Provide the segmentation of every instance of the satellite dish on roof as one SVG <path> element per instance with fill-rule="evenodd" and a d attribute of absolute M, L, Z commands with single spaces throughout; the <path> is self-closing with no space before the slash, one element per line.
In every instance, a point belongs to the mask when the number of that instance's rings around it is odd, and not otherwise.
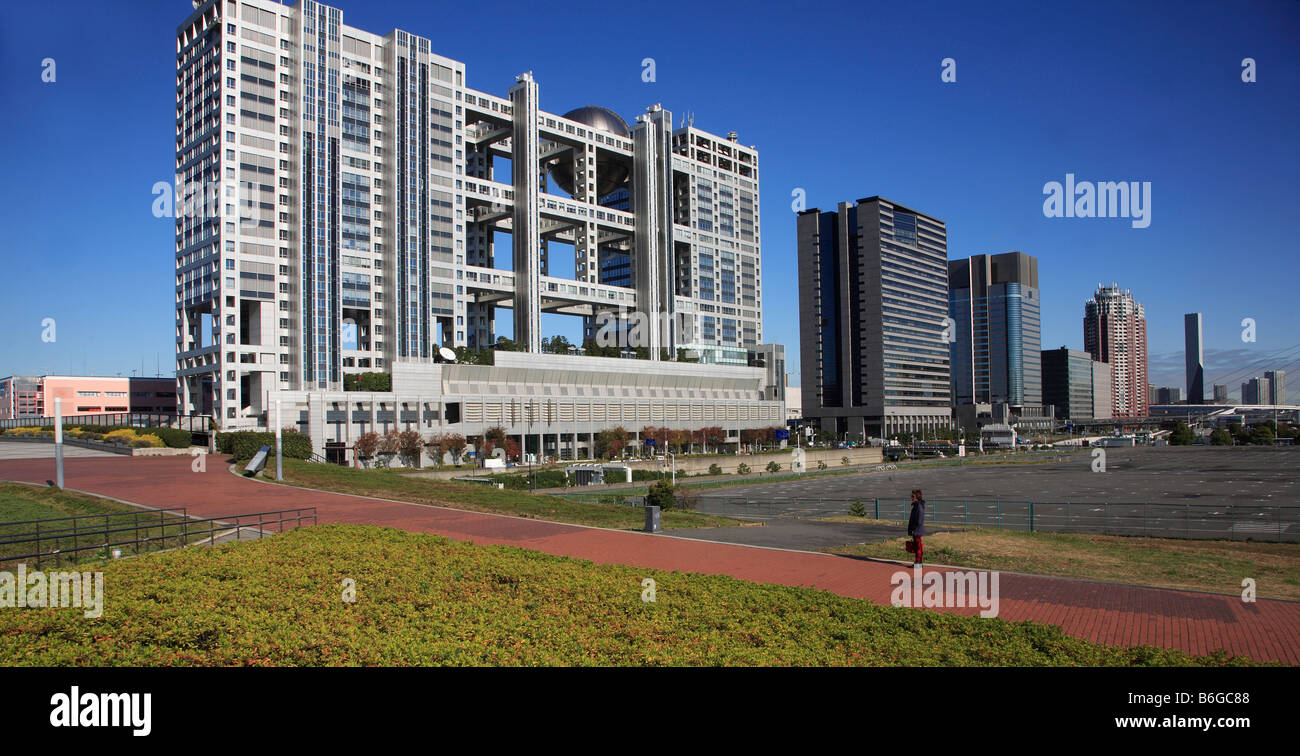
<path fill-rule="evenodd" d="M 456 354 L 452 349 L 444 346 L 445 347 L 440 347 L 438 351 L 440 356 L 445 360 L 449 362 L 456 362 Z"/>

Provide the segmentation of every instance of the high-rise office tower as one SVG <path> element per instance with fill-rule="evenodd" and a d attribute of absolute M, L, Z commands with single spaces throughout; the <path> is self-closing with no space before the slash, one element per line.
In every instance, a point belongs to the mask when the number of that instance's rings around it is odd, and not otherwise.
<path fill-rule="evenodd" d="M 1242 404 L 1257 405 L 1268 404 L 1271 396 L 1271 382 L 1268 378 L 1254 377 L 1241 384 L 1241 394 Z"/>
<path fill-rule="evenodd" d="M 1204 363 L 1202 341 L 1202 317 L 1200 313 L 1191 313 L 1184 316 L 1185 333 L 1185 364 L 1187 399 L 1187 404 L 1195 405 L 1204 404 Z"/>
<path fill-rule="evenodd" d="M 762 342 L 758 161 L 756 149 L 673 120 L 671 112 L 653 105 L 630 125 L 609 110 L 588 105 L 559 116 L 539 109 L 539 83 L 524 72 L 502 97 L 466 87 L 466 64 L 436 54 L 442 40 L 395 30 L 382 36 L 345 25 L 342 10 L 307 0 L 291 7 L 269 0 L 201 0 L 177 30 L 176 175 L 178 195 L 175 247 L 177 370 L 181 413 L 213 413 L 223 425 L 257 425 L 269 390 L 338 390 L 346 372 L 388 371 L 396 361 L 432 359 L 440 346 L 492 347 L 498 307 L 512 310 L 513 338 L 531 352 L 540 352 L 543 313 L 566 314 L 590 323 L 603 315 L 642 316 L 641 338 L 652 359 L 687 348 L 705 361 L 745 365 L 749 349 Z"/>
<path fill-rule="evenodd" d="M 943 221 L 878 197 L 840 203 L 835 211 L 806 210 L 797 218 L 803 412 L 806 418 L 816 418 L 823 429 L 854 435 L 885 436 L 901 432 L 924 432 L 951 427 L 949 349 L 943 333 L 948 310 L 946 228 Z"/>
<path fill-rule="evenodd" d="M 1227 385 L 1221 384 L 1213 384 L 1213 400 L 1214 404 L 1227 404 L 1229 400 L 1228 393 L 1228 389 Z"/>
<path fill-rule="evenodd" d="M 985 403 L 1008 404 L 1014 407 L 1042 404 L 1041 349 L 1041 310 L 1038 286 L 1038 259 L 1025 253 L 1015 251 L 996 255 L 976 255 L 968 259 L 948 261 L 949 313 L 955 324 L 950 360 L 954 405 Z"/>
<path fill-rule="evenodd" d="M 1279 371 L 1266 371 L 1264 376 L 1267 381 L 1269 386 L 1268 397 L 1268 404 L 1275 405 L 1286 404 L 1285 371 L 1277 370 Z"/>
<path fill-rule="evenodd" d="M 1084 347 L 1095 360 L 1110 363 L 1112 370 L 1112 396 L 1113 418 L 1146 417 L 1149 401 L 1147 334 L 1144 307 L 1135 301 L 1130 291 L 1120 289 L 1114 284 L 1108 287 L 1099 285 L 1094 297 L 1086 302 L 1083 321 Z"/>
<path fill-rule="evenodd" d="M 1063 346 L 1057 349 L 1040 351 L 1043 403 L 1052 406 L 1057 419 L 1089 419 L 1093 417 L 1093 360 L 1088 353 L 1069 349 Z"/>
<path fill-rule="evenodd" d="M 1097 419 L 1108 419 L 1113 417 L 1114 406 L 1113 397 L 1113 370 L 1110 364 L 1094 360 L 1092 364 L 1092 389 L 1093 395 L 1092 418 Z"/>

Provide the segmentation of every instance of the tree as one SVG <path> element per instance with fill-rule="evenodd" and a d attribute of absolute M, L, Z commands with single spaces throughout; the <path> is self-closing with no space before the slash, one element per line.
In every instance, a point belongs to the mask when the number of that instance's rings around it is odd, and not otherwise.
<path fill-rule="evenodd" d="M 498 351 L 502 351 L 523 352 L 527 351 L 527 345 L 501 336 L 493 347 Z"/>
<path fill-rule="evenodd" d="M 566 355 L 575 347 L 562 334 L 549 337 L 544 337 L 541 342 L 542 350 L 545 353 Z"/>
<path fill-rule="evenodd" d="M 1251 444 L 1258 445 L 1266 445 L 1271 446 L 1274 442 L 1274 434 L 1271 425 L 1266 423 L 1262 423 L 1252 428 L 1249 436 Z"/>
<path fill-rule="evenodd" d="M 817 470 L 825 470 L 828 466 L 824 460 L 819 460 L 817 464 Z"/>
<path fill-rule="evenodd" d="M 447 450 L 446 438 L 444 434 L 435 433 L 423 444 L 427 448 L 429 456 L 440 466 Z"/>
<path fill-rule="evenodd" d="M 501 446 L 505 446 L 507 439 L 507 434 L 505 429 L 501 426 L 496 426 L 486 430 L 485 434 L 486 438 L 486 442 L 490 443 L 492 447 Z"/>
<path fill-rule="evenodd" d="M 854 504 L 850 506 L 848 511 L 850 515 L 858 517 L 866 517 L 867 511 L 861 500 L 862 499 L 857 499 Z"/>
<path fill-rule="evenodd" d="M 718 464 L 714 463 L 710 465 L 709 470 L 709 475 L 718 475 L 722 474 L 722 469 Z"/>
<path fill-rule="evenodd" d="M 506 452 L 507 460 L 522 461 L 521 451 L 519 443 L 513 439 L 507 439 L 504 445 Z"/>
<path fill-rule="evenodd" d="M 596 437 L 596 454 L 601 457 L 608 458 L 613 458 L 620 456 L 629 439 L 630 433 L 621 426 L 600 431 Z"/>
<path fill-rule="evenodd" d="M 463 364 L 488 365 L 494 364 L 493 351 L 489 349 L 473 349 L 461 346 L 454 349 L 456 356 L 456 362 Z"/>
<path fill-rule="evenodd" d="M 646 506 L 659 506 L 663 511 L 667 511 L 673 508 L 676 502 L 674 486 L 666 479 L 660 479 L 650 486 L 646 496 L 645 502 Z"/>
<path fill-rule="evenodd" d="M 765 469 L 770 473 L 775 473 L 780 471 L 781 465 L 775 461 L 770 461 L 767 465 Z"/>
<path fill-rule="evenodd" d="M 747 463 L 741 463 L 737 468 L 737 474 L 742 475 L 747 475 L 751 473 L 751 469 Z"/>
<path fill-rule="evenodd" d="M 378 454 L 384 461 L 385 467 L 390 462 L 392 457 L 398 454 L 401 450 L 401 443 L 397 431 L 390 429 L 384 435 L 379 438 L 378 447 Z"/>
<path fill-rule="evenodd" d="M 619 347 L 615 346 L 601 346 L 593 338 L 588 338 L 583 341 L 583 351 L 586 356 L 617 358 L 621 356 Z"/>
<path fill-rule="evenodd" d="M 398 448 L 398 453 L 407 467 L 415 467 L 419 465 L 424 445 L 423 439 L 419 431 L 407 429 L 397 434 Z"/>
<path fill-rule="evenodd" d="M 378 434 L 372 431 L 362 434 L 357 440 L 354 445 L 354 451 L 358 459 L 366 466 L 369 460 L 374 458 L 378 450 L 380 438 Z"/>
<path fill-rule="evenodd" d="M 1196 438 L 1195 434 L 1185 422 L 1177 420 L 1171 433 L 1169 441 L 1171 445 L 1190 445 L 1194 443 Z"/>
<path fill-rule="evenodd" d="M 391 376 L 382 372 L 363 372 L 344 375 L 344 391 L 357 391 L 381 393 L 391 391 Z"/>
<path fill-rule="evenodd" d="M 642 440 L 642 451 L 644 454 L 651 445 L 656 453 L 661 453 L 665 451 L 672 431 L 665 427 L 659 427 L 648 425 L 642 428 L 640 432 Z M 647 439 L 653 440 L 654 444 L 646 444 Z"/>
<path fill-rule="evenodd" d="M 1232 435 L 1228 430 L 1221 428 L 1217 428 L 1210 433 L 1210 443 L 1213 445 L 1232 445 L 1233 440 Z"/>
<path fill-rule="evenodd" d="M 452 454 L 454 464 L 460 466 L 462 456 L 467 446 L 467 440 L 463 435 L 455 433 L 451 433 L 442 435 L 442 442 L 446 450 Z"/>
<path fill-rule="evenodd" d="M 715 451 L 719 449 L 722 445 L 726 443 L 727 436 L 725 430 L 720 427 L 715 426 L 711 426 L 701 429 L 702 436 L 707 449 L 707 445 L 712 445 Z"/>
<path fill-rule="evenodd" d="M 689 446 L 691 438 L 690 432 L 683 430 L 672 430 L 669 434 L 669 442 L 674 449 L 678 452 L 683 452 Z"/>

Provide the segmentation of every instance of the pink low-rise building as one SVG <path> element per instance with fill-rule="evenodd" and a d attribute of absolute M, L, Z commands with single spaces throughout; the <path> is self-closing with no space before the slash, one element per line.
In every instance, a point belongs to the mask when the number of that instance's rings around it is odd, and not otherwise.
<path fill-rule="evenodd" d="M 55 408 L 54 399 L 61 399 L 62 414 L 66 417 L 84 415 L 129 413 L 176 414 L 177 408 L 175 379 L 166 377 L 48 376 L 16 376 L 0 379 L 0 420 L 27 417 L 53 417 Z"/>

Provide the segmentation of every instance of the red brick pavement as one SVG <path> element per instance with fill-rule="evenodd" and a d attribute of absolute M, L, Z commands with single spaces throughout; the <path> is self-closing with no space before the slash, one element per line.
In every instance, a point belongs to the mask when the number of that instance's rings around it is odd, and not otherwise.
<path fill-rule="evenodd" d="M 664 570 L 728 575 L 751 581 L 820 588 L 845 596 L 889 604 L 895 565 L 820 554 L 767 549 L 584 527 L 304 490 L 247 480 L 231 474 L 223 458 L 212 457 L 205 473 L 191 472 L 191 457 L 110 458 L 66 459 L 65 486 L 155 507 L 185 507 L 191 515 L 208 517 L 309 506 L 317 507 L 319 521 L 388 526 L 485 544 L 505 544 L 604 563 L 617 563 Z M 1300 665 L 1300 602 L 1265 600 L 1246 605 L 1239 597 L 1002 573 L 1000 585 L 1000 617 L 1011 621 L 1030 620 L 1057 625 L 1070 635 L 1097 642 L 1120 645 L 1151 644 L 1201 655 L 1219 649 L 1261 660 Z M 53 460 L 0 460 L 0 479 L 42 483 L 53 477 Z M 974 614 L 977 609 L 942 610 Z"/>

